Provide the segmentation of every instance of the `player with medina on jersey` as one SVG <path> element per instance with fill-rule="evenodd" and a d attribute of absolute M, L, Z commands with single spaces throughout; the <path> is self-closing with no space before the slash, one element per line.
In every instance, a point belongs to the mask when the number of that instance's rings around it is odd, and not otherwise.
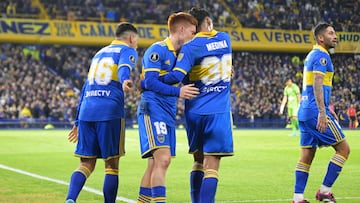
<path fill-rule="evenodd" d="M 161 80 L 166 83 L 170 84 L 182 81 L 186 84 L 194 84 L 200 90 L 200 94 L 196 97 L 190 100 L 185 100 L 185 112 L 186 128 L 189 146 L 189 153 L 193 154 L 194 158 L 194 164 L 190 176 L 191 197 L 193 202 L 201 202 L 205 203 L 214 202 L 217 188 L 218 178 L 218 171 L 221 157 L 234 155 L 233 154 L 232 122 L 230 100 L 230 86 L 232 63 L 232 57 L 231 40 L 227 33 L 214 30 L 212 21 L 209 13 L 203 9 L 193 8 L 188 12 L 198 20 L 197 33 L 192 40 L 184 44 L 178 56 L 176 64 L 172 72 L 162 77 Z"/>

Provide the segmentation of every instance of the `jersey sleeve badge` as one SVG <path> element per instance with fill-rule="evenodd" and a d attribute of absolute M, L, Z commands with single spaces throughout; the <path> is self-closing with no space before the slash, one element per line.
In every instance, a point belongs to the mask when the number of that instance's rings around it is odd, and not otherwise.
<path fill-rule="evenodd" d="M 155 62 L 157 62 L 159 59 L 159 54 L 156 52 L 152 52 L 154 53 L 151 53 L 149 57 L 150 61 Z"/>
<path fill-rule="evenodd" d="M 179 55 L 177 57 L 177 61 L 181 61 L 183 59 L 184 55 L 184 53 L 179 53 Z"/>
<path fill-rule="evenodd" d="M 135 60 L 135 56 L 134 55 L 130 55 L 129 58 L 130 62 L 135 63 L 136 61 Z"/>
<path fill-rule="evenodd" d="M 327 59 L 325 58 L 320 58 L 320 63 L 322 66 L 326 66 L 327 64 Z"/>

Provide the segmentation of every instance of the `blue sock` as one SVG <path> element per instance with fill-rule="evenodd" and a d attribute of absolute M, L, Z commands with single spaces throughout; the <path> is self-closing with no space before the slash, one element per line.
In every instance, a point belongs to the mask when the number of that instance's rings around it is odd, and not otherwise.
<path fill-rule="evenodd" d="M 295 184 L 294 193 L 301 194 L 303 194 L 306 186 L 309 174 L 310 165 L 300 162 L 298 162 L 296 166 L 295 175 Z"/>
<path fill-rule="evenodd" d="M 190 191 L 192 203 L 199 203 L 200 201 L 200 191 L 204 175 L 204 172 L 201 170 L 192 170 L 190 174 Z"/>
<path fill-rule="evenodd" d="M 341 156 L 342 155 L 335 154 L 329 162 L 327 172 L 323 181 L 323 185 L 328 186 L 326 187 L 331 187 L 336 180 L 341 171 L 344 164 L 346 160 L 346 158 Z"/>
<path fill-rule="evenodd" d="M 151 201 L 152 195 L 151 188 L 141 187 L 140 188 L 139 195 L 137 201 L 139 203 L 150 203 Z"/>
<path fill-rule="evenodd" d="M 78 170 L 73 172 L 70 181 L 70 183 L 67 196 L 66 199 L 67 200 L 71 199 L 72 200 L 76 201 L 77 198 L 80 192 L 86 181 L 87 177 L 86 175 Z"/>
<path fill-rule="evenodd" d="M 104 198 L 104 202 L 107 203 L 115 203 L 118 189 L 118 182 L 119 184 L 118 175 L 118 171 L 117 169 L 113 169 L 107 168 L 104 180 L 103 188 Z"/>
<path fill-rule="evenodd" d="M 156 203 L 165 203 L 166 201 L 166 187 L 164 186 L 154 186 L 156 187 L 152 187 L 151 192 L 152 190 L 152 194 L 153 202 Z"/>
<path fill-rule="evenodd" d="M 202 182 L 200 193 L 200 202 L 203 203 L 214 203 L 215 201 L 215 196 L 217 188 L 218 180 L 218 173 L 216 170 L 210 169 L 206 169 L 208 170 L 205 170 L 204 178 Z"/>

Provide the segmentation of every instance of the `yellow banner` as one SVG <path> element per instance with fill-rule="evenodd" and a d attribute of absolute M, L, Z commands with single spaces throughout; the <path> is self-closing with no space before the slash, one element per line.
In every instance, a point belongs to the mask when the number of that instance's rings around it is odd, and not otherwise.
<path fill-rule="evenodd" d="M 76 22 L 52 20 L 48 21 L 42 20 L 10 19 L 0 18 L 0 42 L 4 42 L 38 44 L 49 44 L 103 46 L 108 44 L 114 39 L 116 27 L 116 23 L 80 22 Z M 263 51 L 286 52 L 308 52 L 312 47 L 315 42 L 311 31 L 295 31 L 283 30 L 261 29 L 237 28 L 238 29 L 228 28 L 221 28 L 220 31 L 224 31 L 228 33 L 232 40 L 232 46 L 234 50 L 247 51 Z M 139 47 L 146 47 L 157 41 L 162 40 L 168 36 L 167 25 L 136 24 L 139 34 Z M 348 32 L 337 32 L 339 43 L 335 50 L 336 53 L 359 53 L 360 49 L 360 33 Z"/>

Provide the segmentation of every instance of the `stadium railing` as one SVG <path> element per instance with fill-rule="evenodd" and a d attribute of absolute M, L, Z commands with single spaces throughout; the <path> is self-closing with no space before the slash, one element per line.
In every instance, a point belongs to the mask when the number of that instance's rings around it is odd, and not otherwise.
<path fill-rule="evenodd" d="M 0 119 L 0 129 L 71 129 L 73 125 L 73 122 L 67 121 L 62 121 L 50 119 Z M 248 119 L 243 119 L 239 118 L 233 121 L 233 127 L 237 129 L 285 129 L 288 123 L 286 119 L 252 119 L 254 120 Z M 125 124 L 126 128 L 137 128 L 137 119 L 126 119 Z M 182 119 L 176 121 L 176 126 L 180 129 L 184 128 L 184 120 Z M 348 126 L 348 121 L 339 121 L 340 125 L 345 128 L 349 127 Z"/>

